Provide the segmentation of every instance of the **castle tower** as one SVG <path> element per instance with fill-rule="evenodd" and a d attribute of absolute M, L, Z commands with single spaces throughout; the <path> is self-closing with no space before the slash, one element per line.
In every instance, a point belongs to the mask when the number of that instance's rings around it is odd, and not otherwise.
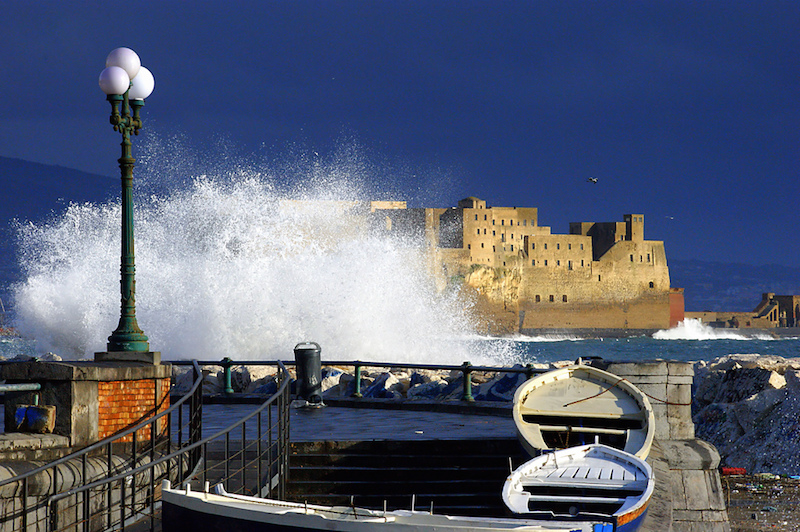
<path fill-rule="evenodd" d="M 641 214 L 626 214 L 623 218 L 626 225 L 626 240 L 632 241 L 636 242 L 636 241 L 640 242 L 644 240 L 644 216 Z"/>

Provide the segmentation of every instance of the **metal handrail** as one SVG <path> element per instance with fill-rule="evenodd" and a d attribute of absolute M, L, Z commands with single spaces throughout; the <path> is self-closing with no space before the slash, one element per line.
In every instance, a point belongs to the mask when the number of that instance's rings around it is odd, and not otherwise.
<path fill-rule="evenodd" d="M 52 517 L 57 512 L 58 502 L 64 499 L 119 482 L 123 494 L 121 498 L 125 498 L 124 487 L 127 480 L 132 479 L 131 493 L 135 493 L 137 476 L 149 472 L 150 484 L 154 481 L 156 468 L 164 464 L 168 467 L 178 461 L 183 464 L 183 457 L 202 451 L 203 456 L 207 456 L 207 445 L 222 436 L 226 436 L 226 448 L 228 441 L 228 435 L 238 427 L 242 427 L 242 461 L 244 461 L 246 423 L 258 415 L 259 427 L 259 454 L 258 493 L 261 494 L 261 454 L 260 450 L 261 436 L 261 413 L 278 402 L 278 418 L 279 432 L 277 440 L 278 448 L 275 454 L 275 461 L 278 465 L 278 496 L 285 496 L 286 475 L 288 474 L 288 429 L 289 383 L 288 372 L 282 362 L 277 362 L 281 383 L 276 392 L 259 407 L 248 415 L 212 435 L 189 444 L 176 451 L 152 460 L 147 463 L 105 479 L 101 479 L 85 485 L 51 496 L 47 501 L 48 511 Z M 148 496 L 151 509 L 157 504 L 155 489 Z M 200 473 L 194 468 L 192 474 L 183 479 L 178 479 L 180 483 L 186 483 Z M 121 512 L 121 529 L 125 530 L 124 505 Z M 268 492 L 272 493 L 272 478 L 270 475 L 267 486 Z M 151 530 L 154 529 L 153 513 L 150 512 Z M 84 519 L 85 529 L 89 530 L 89 520 Z M 202 471 L 204 481 L 208 466 L 207 464 Z M 272 465 L 270 457 L 268 459 L 268 466 Z M 270 439 L 272 434 L 270 417 Z M 226 454 L 226 460 L 232 459 Z M 269 450 L 267 456 L 272 456 Z M 134 500 L 131 506 L 136 505 Z"/>
<path fill-rule="evenodd" d="M 344 361 L 332 361 L 324 360 L 322 366 L 354 366 L 354 390 L 353 397 L 361 399 L 361 367 L 380 367 L 456 371 L 461 371 L 463 379 L 462 384 L 462 400 L 468 402 L 474 402 L 472 391 L 471 373 L 478 372 L 510 373 L 523 374 L 528 378 L 543 373 L 549 370 L 535 368 L 530 363 L 523 367 L 508 367 L 474 366 L 467 361 L 460 365 L 450 365 L 407 363 Z M 226 357 L 221 361 L 209 361 L 199 362 L 202 366 L 215 365 L 221 365 L 225 374 L 224 382 L 231 383 L 230 373 L 232 366 L 259 366 L 274 365 L 278 363 L 274 361 L 234 361 Z M 172 361 L 172 365 L 187 365 L 189 361 Z M 289 366 L 295 365 L 295 361 L 285 360 L 283 364 Z M 232 390 L 226 388 L 225 395 L 231 395 Z"/>
<path fill-rule="evenodd" d="M 149 452 L 151 460 L 155 455 L 156 446 L 165 445 L 168 454 L 172 446 L 170 432 L 172 415 L 177 412 L 180 425 L 184 405 L 189 400 L 190 412 L 188 440 L 191 444 L 200 438 L 202 419 L 202 388 L 203 376 L 199 366 L 194 363 L 194 383 L 189 393 L 163 411 L 122 431 L 116 433 L 100 441 L 22 474 L 0 481 L 0 489 L 9 485 L 16 485 L 21 495 L 21 506 L 19 511 L 8 516 L 0 524 L 11 522 L 11 526 L 20 521 L 22 531 L 27 529 L 31 510 L 36 523 L 40 522 L 39 513 L 42 509 L 42 498 L 33 497 L 29 502 L 29 487 L 36 484 L 36 475 L 50 483 L 42 497 L 52 488 L 53 495 L 58 495 L 59 480 L 64 481 L 66 471 L 82 482 L 86 481 L 89 471 L 89 455 L 98 456 L 104 471 L 101 473 L 110 476 L 117 471 L 128 468 L 126 458 L 114 455 L 113 448 L 118 441 L 130 435 L 131 463 L 134 468 L 139 459 L 146 454 L 147 448 L 141 445 L 143 452 L 138 458 L 137 432 L 150 425 L 150 439 Z M 156 436 L 160 420 L 166 416 L 166 437 L 157 441 Z M 89 500 L 85 497 L 82 503 L 84 515 L 89 515 Z M 109 505 L 111 498 L 110 493 L 108 497 Z M 180 446 L 182 442 L 178 441 L 176 445 Z"/>
<path fill-rule="evenodd" d="M 30 471 L 21 475 L 0 481 L 0 487 L 15 482 L 42 472 L 48 469 L 64 463 L 92 452 L 139 430 L 165 416 L 170 415 L 184 404 L 197 390 L 202 383 L 203 379 L 202 373 L 197 362 L 193 361 L 196 367 L 197 377 L 190 391 L 166 410 L 131 427 L 108 437 L 95 443 Z"/>

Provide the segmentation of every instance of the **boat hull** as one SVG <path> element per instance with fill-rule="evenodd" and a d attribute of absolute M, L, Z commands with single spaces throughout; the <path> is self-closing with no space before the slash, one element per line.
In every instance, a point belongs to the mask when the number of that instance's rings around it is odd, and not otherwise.
<path fill-rule="evenodd" d="M 591 366 L 575 365 L 551 371 L 530 379 L 518 388 L 515 394 L 512 414 L 521 443 L 533 457 L 544 450 L 569 448 L 598 442 L 623 450 L 645 460 L 649 452 L 655 432 L 655 419 L 652 407 L 646 395 L 625 379 Z"/>
<path fill-rule="evenodd" d="M 162 490 L 163 529 L 172 532 L 257 532 L 294 531 L 395 532 L 499 532 L 506 531 L 529 532 L 610 532 L 614 530 L 610 524 L 599 521 L 586 520 L 566 522 L 508 518 L 485 518 L 436 515 L 425 512 L 399 511 L 383 512 L 354 508 L 316 506 L 225 494 L 224 495 L 169 489 L 166 485 Z"/>
<path fill-rule="evenodd" d="M 583 519 L 600 518 L 613 523 L 615 531 L 631 532 L 638 529 L 645 517 L 654 488 L 654 479 L 652 469 L 646 462 L 629 453 L 600 444 L 592 444 L 544 454 L 530 460 L 513 471 L 504 484 L 502 492 L 503 499 L 509 510 L 522 517 L 547 518 L 566 520 L 570 518 Z"/>

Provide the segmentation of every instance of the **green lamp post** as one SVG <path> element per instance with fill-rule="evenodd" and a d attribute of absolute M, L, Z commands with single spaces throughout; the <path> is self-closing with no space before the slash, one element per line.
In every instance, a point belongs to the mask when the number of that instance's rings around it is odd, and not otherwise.
<path fill-rule="evenodd" d="M 113 126 L 114 130 L 122 134 L 122 153 L 119 162 L 121 173 L 121 207 L 122 211 L 121 230 L 121 312 L 118 326 L 108 339 L 107 348 L 108 353 L 149 353 L 148 338 L 138 326 L 135 313 L 135 274 L 133 204 L 132 189 L 134 159 L 131 148 L 131 134 L 137 135 L 142 125 L 140 110 L 144 103 L 144 99 L 150 95 L 154 87 L 154 79 L 151 73 L 141 65 L 138 55 L 128 48 L 117 48 L 110 53 L 106 61 L 106 68 L 100 73 L 99 84 L 111 105 L 110 122 Z"/>

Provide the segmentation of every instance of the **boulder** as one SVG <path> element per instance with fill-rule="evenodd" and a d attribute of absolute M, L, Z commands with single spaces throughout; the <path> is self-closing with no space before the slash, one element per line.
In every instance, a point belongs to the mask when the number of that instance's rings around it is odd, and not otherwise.
<path fill-rule="evenodd" d="M 760 422 L 766 417 L 780 404 L 785 400 L 787 393 L 785 389 L 767 389 L 744 400 L 738 403 L 733 411 L 739 424 L 745 432 L 756 430 Z"/>
<path fill-rule="evenodd" d="M 370 386 L 365 389 L 362 393 L 364 398 L 381 398 L 398 399 L 402 398 L 403 385 L 396 376 L 389 372 L 384 372 L 377 377 Z"/>
<path fill-rule="evenodd" d="M 800 386 L 800 369 L 797 358 L 789 359 L 775 356 L 731 355 L 706 363 L 698 363 L 695 367 L 694 421 L 697 436 L 715 445 L 719 451 L 724 465 L 744 468 L 750 473 L 800 474 Z"/>
<path fill-rule="evenodd" d="M 274 375 L 270 376 L 267 376 L 255 382 L 256 386 L 253 388 L 251 393 L 265 395 L 270 396 L 277 392 L 278 386 L 277 380 Z"/>
<path fill-rule="evenodd" d="M 239 386 L 243 393 L 255 393 L 255 389 L 264 384 L 270 380 L 274 380 L 277 373 L 277 366 L 244 366 L 239 373 Z M 238 387 L 235 383 L 234 388 Z"/>
<path fill-rule="evenodd" d="M 715 403 L 705 407 L 692 418 L 696 428 L 696 436 L 715 445 L 723 458 L 728 447 L 744 435 L 744 431 L 738 421 L 736 414 L 737 405 L 729 403 Z"/>
<path fill-rule="evenodd" d="M 474 396 L 477 401 L 492 401 L 511 402 L 518 387 L 527 380 L 526 374 L 518 373 L 507 373 L 498 375 L 492 380 L 480 385 L 478 392 Z"/>
<path fill-rule="evenodd" d="M 701 407 L 713 403 L 736 403 L 768 389 L 782 389 L 786 384 L 785 377 L 776 371 L 755 367 L 735 367 L 726 371 L 710 371 L 696 387 L 695 399 Z"/>
<path fill-rule="evenodd" d="M 413 400 L 419 400 L 423 399 L 428 400 L 435 400 L 439 398 L 448 384 L 445 379 L 436 379 L 418 383 L 408 389 L 407 394 L 408 399 Z"/>

